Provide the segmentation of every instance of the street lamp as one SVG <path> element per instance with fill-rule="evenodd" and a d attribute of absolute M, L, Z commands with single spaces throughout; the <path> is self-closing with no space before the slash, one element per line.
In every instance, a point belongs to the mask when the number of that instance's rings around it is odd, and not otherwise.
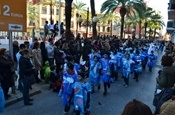
<path fill-rule="evenodd" d="M 132 28 L 132 38 L 135 39 L 135 28 Z"/>
<path fill-rule="evenodd" d="M 35 22 L 32 22 L 33 27 L 32 30 L 32 41 L 34 41 L 35 37 Z"/>
<path fill-rule="evenodd" d="M 96 16 L 94 16 L 92 20 L 93 22 L 97 23 L 99 20 L 100 19 Z"/>
<path fill-rule="evenodd" d="M 126 30 L 125 28 L 124 31 L 124 37 L 125 39 Z"/>

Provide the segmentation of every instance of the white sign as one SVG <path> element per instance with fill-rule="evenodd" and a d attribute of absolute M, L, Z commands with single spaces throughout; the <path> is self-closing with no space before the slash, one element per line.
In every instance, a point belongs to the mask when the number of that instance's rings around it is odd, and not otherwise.
<path fill-rule="evenodd" d="M 9 24 L 9 30 L 16 30 L 20 31 L 23 30 L 23 25 L 15 24 Z"/>

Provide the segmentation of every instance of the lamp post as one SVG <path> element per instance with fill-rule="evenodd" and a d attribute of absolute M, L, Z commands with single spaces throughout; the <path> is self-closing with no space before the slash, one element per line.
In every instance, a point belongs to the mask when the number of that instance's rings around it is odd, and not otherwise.
<path fill-rule="evenodd" d="M 86 24 L 86 39 L 88 36 L 88 24 L 87 22 Z M 89 19 L 89 6 L 87 9 L 87 21 L 88 23 Z"/>
<path fill-rule="evenodd" d="M 132 28 L 132 39 L 135 39 L 135 28 Z"/>
<path fill-rule="evenodd" d="M 126 30 L 125 28 L 124 31 L 124 37 L 125 39 Z"/>
<path fill-rule="evenodd" d="M 35 37 L 35 22 L 33 22 L 32 35 L 32 43 L 34 41 Z"/>

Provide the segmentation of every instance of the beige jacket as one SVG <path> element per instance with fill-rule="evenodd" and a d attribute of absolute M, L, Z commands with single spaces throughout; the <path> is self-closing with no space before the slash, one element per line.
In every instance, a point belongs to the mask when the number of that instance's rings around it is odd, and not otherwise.
<path fill-rule="evenodd" d="M 42 56 L 41 51 L 38 47 L 38 49 L 33 49 L 32 51 L 33 59 L 32 57 L 33 63 L 33 64 L 37 70 L 41 70 L 42 66 Z"/>

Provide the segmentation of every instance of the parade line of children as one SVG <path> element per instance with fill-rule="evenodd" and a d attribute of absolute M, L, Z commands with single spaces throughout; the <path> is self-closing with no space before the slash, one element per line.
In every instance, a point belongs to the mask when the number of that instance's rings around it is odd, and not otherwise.
<path fill-rule="evenodd" d="M 113 50 L 109 52 L 105 52 L 104 54 L 100 53 L 100 51 L 95 48 L 93 48 L 91 52 L 88 56 L 89 56 L 89 60 L 85 61 L 81 61 L 80 64 L 78 64 L 74 62 L 74 58 L 70 56 L 67 56 L 63 69 L 62 76 L 62 84 L 60 87 L 59 93 L 58 95 L 63 98 L 62 99 L 63 104 L 64 108 L 64 113 L 67 115 L 72 106 L 76 115 L 90 115 L 91 96 L 96 90 L 100 90 L 101 88 L 101 83 L 102 81 L 104 90 L 103 94 L 105 97 L 110 90 L 110 84 L 117 80 L 119 75 L 123 75 L 121 76 L 124 80 L 124 87 L 128 87 L 129 85 L 129 78 L 133 75 L 133 79 L 135 79 L 137 83 L 139 81 L 139 77 L 146 68 L 147 67 L 150 72 L 151 72 L 156 62 L 157 57 L 156 53 L 156 49 L 154 43 L 152 43 L 141 47 L 141 48 L 136 47 L 134 48 L 122 47 L 117 50 L 113 49 Z"/>

